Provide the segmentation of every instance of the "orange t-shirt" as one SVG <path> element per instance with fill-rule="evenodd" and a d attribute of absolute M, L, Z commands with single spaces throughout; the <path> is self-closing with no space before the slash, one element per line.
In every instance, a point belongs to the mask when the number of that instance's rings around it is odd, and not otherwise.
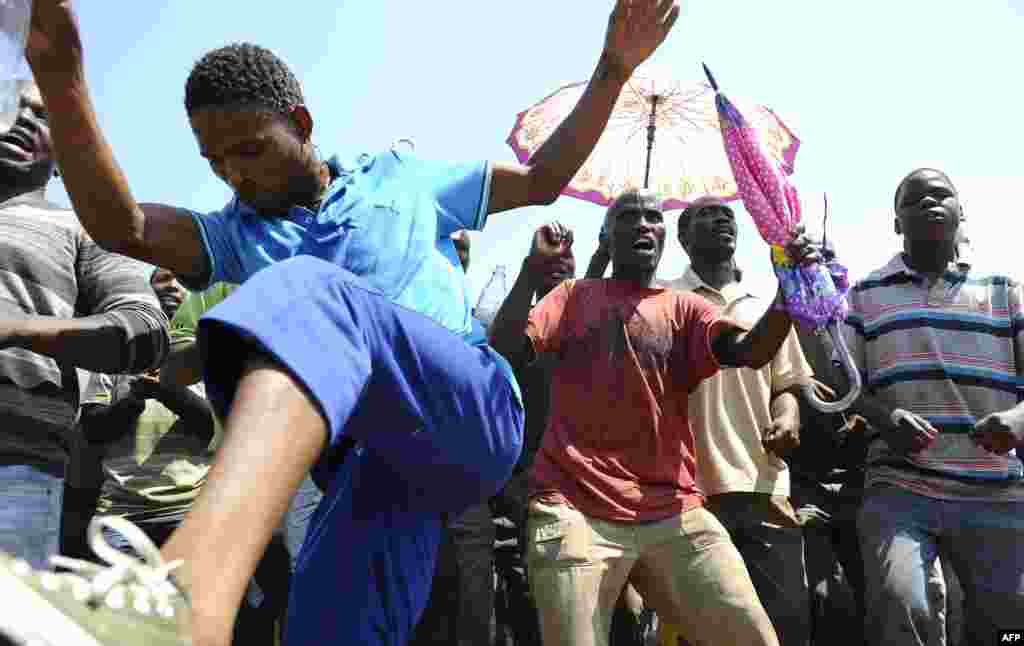
<path fill-rule="evenodd" d="M 531 310 L 526 331 L 536 352 L 557 354 L 551 385 L 551 408 L 548 425 L 531 473 L 531 493 L 566 502 L 589 516 L 616 521 L 648 521 L 664 519 L 703 503 L 695 482 L 694 438 L 687 419 L 689 392 L 720 369 L 710 345 L 724 322 L 711 302 L 695 294 L 660 288 L 647 288 L 629 280 L 568 280 L 552 291 Z"/>

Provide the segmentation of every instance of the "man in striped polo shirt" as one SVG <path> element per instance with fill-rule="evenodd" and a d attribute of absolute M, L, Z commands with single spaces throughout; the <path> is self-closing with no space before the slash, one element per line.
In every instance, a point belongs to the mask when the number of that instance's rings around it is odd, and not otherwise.
<path fill-rule="evenodd" d="M 943 172 L 919 168 L 901 182 L 895 194 L 896 232 L 904 237 L 904 251 L 853 287 L 847 338 L 864 378 L 865 392 L 857 406 L 879 431 L 868 452 L 865 499 L 858 520 L 866 577 L 867 632 L 869 644 L 899 646 L 940 644 L 944 632 L 935 620 L 925 582 L 941 545 L 950 552 L 954 569 L 965 589 L 966 644 L 993 644 L 997 629 L 1020 625 L 1024 599 L 1024 483 L 1018 451 L 1024 448 L 1024 409 L 1021 384 L 1024 373 L 1024 319 L 1022 285 L 1003 276 L 979 276 L 957 252 L 961 207 L 955 188 Z"/>

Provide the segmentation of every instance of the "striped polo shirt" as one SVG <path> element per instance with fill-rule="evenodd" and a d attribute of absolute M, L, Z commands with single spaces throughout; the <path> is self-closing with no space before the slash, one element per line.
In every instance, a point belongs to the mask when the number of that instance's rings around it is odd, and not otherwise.
<path fill-rule="evenodd" d="M 46 201 L 42 189 L 0 202 L 0 319 L 36 316 L 64 319 L 89 316 L 100 318 L 104 328 L 117 330 L 124 341 L 117 363 L 124 372 L 138 372 L 159 366 L 168 350 L 167 320 L 147 279 L 153 270 L 143 263 L 105 251 L 90 238 L 73 212 Z M 0 349 L 0 460 L 60 465 L 67 461 L 68 437 L 78 415 L 80 379 L 76 366 L 20 348 Z"/>
<path fill-rule="evenodd" d="M 1024 318 L 1021 284 L 1006 277 L 976 275 L 965 260 L 950 265 L 946 272 L 932 284 L 905 264 L 903 254 L 897 254 L 889 263 L 852 287 L 847 332 L 851 351 L 861 370 L 867 392 L 891 407 L 906 409 L 925 418 L 941 433 L 928 449 L 910 456 L 893 453 L 882 438 L 872 443 L 868 455 L 867 486 L 886 484 L 899 486 L 929 497 L 963 500 L 1024 501 L 1024 469 L 1014 451 L 1000 457 L 976 445 L 968 435 L 975 423 L 989 414 L 1014 408 L 1024 396 Z"/>

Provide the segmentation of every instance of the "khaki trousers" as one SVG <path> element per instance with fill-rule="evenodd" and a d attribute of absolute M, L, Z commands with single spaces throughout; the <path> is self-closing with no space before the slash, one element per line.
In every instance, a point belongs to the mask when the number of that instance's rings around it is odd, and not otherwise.
<path fill-rule="evenodd" d="M 539 611 L 544 646 L 608 646 L 613 606 L 628 578 L 661 619 L 676 625 L 694 646 L 779 646 L 775 631 L 757 596 L 744 562 L 721 523 L 708 511 L 699 507 L 661 521 L 641 523 L 614 522 L 591 518 L 564 504 L 546 504 L 536 499 L 529 504 L 527 560 L 531 589 Z"/>

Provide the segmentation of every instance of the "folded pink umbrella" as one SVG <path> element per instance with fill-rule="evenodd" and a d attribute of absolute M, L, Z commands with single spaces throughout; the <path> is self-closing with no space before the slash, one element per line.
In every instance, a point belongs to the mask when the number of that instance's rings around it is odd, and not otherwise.
<path fill-rule="evenodd" d="M 823 249 L 822 262 L 805 265 L 793 261 L 785 250 L 804 230 L 801 221 L 801 205 L 797 191 L 778 162 L 766 153 L 757 132 L 721 91 L 706 64 L 704 70 L 714 91 L 722 140 L 737 186 L 739 197 L 754 221 L 763 239 L 771 246 L 773 267 L 781 285 L 785 308 L 799 325 L 830 336 L 851 384 L 850 392 L 838 402 L 826 402 L 819 399 L 811 386 L 805 385 L 804 390 L 811 404 L 825 413 L 841 412 L 850 406 L 859 395 L 861 388 L 860 374 L 847 347 L 840 325 L 845 319 L 848 309 L 846 297 L 849 287 L 846 268 L 838 263 L 832 248 Z"/>

